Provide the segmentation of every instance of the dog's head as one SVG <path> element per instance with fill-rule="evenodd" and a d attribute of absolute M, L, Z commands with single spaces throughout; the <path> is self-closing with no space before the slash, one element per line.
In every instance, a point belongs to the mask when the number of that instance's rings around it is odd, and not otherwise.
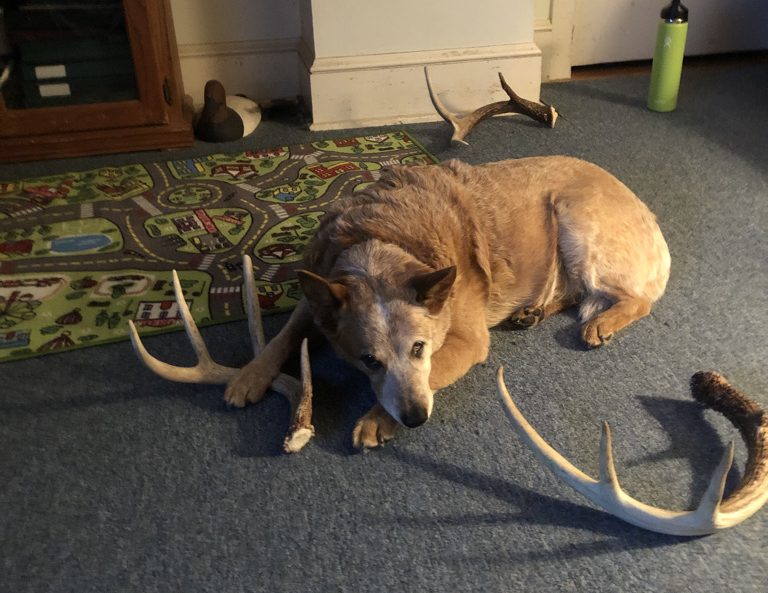
<path fill-rule="evenodd" d="M 417 271 L 402 270 L 394 274 L 390 268 L 385 276 L 362 273 L 347 273 L 327 279 L 306 271 L 299 271 L 299 277 L 305 296 L 309 302 L 316 322 L 341 356 L 368 375 L 378 401 L 392 417 L 404 426 L 415 427 L 424 423 L 430 416 L 433 404 L 433 393 L 429 382 L 432 353 L 442 346 L 449 323 L 443 312 L 456 276 L 456 268 L 452 266 L 433 271 L 420 264 Z"/>

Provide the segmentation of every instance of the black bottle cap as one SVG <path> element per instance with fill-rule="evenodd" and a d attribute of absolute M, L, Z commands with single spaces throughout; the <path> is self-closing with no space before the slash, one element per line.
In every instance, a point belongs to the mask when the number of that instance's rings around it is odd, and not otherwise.
<path fill-rule="evenodd" d="M 680 0 L 672 0 L 672 3 L 668 6 L 662 9 L 661 14 L 662 19 L 667 22 L 688 22 L 688 10 L 685 6 L 681 4 Z"/>

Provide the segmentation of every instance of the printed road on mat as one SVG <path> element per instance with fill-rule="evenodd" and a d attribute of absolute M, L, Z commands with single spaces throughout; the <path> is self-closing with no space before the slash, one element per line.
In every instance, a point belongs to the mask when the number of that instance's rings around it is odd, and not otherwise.
<path fill-rule="evenodd" d="M 144 334 L 178 328 L 180 323 L 173 295 L 170 270 L 176 269 L 195 320 L 202 325 L 244 318 L 241 289 L 243 253 L 252 256 L 260 304 L 265 312 L 291 310 L 302 296 L 294 275 L 305 247 L 330 203 L 378 179 L 383 166 L 435 162 L 407 133 L 399 133 L 351 138 L 148 164 L 101 168 L 89 171 L 18 181 L 0 182 L 0 362 L 126 338 L 128 319 L 132 319 Z"/>

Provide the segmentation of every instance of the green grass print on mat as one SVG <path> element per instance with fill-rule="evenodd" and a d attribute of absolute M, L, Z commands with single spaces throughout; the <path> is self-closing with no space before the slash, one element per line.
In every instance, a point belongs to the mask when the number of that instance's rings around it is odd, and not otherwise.
<path fill-rule="evenodd" d="M 328 206 L 340 197 L 375 181 L 383 167 L 393 164 L 434 163 L 434 158 L 404 132 L 308 143 L 276 148 L 100 169 L 22 180 L 0 181 L 0 362 L 127 338 L 127 320 L 134 320 L 142 334 L 180 329 L 170 270 L 176 269 L 195 320 L 202 326 L 244 318 L 241 287 L 243 253 L 252 256 L 260 304 L 266 313 L 291 310 L 302 296 L 293 272 L 300 264 L 302 252 Z"/>

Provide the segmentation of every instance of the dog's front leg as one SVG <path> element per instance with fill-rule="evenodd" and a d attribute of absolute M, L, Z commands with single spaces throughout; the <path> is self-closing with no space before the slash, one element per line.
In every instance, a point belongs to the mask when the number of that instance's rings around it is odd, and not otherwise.
<path fill-rule="evenodd" d="M 273 380 L 279 373 L 282 365 L 291 354 L 298 349 L 303 338 L 307 336 L 311 329 L 313 324 L 312 316 L 307 301 L 302 299 L 281 331 L 266 346 L 263 351 L 244 367 L 238 373 L 228 384 L 224 397 L 226 402 L 236 407 L 242 407 L 248 402 L 254 403 L 259 401 L 264 395 Z"/>
<path fill-rule="evenodd" d="M 397 421 L 379 404 L 377 404 L 362 417 L 360 419 L 355 426 L 352 437 L 354 447 L 358 449 L 365 449 L 377 447 L 392 439 L 398 426 Z"/>
<path fill-rule="evenodd" d="M 472 328 L 464 328 L 460 331 L 451 330 L 440 349 L 433 353 L 431 360 L 431 367 L 429 383 L 432 390 L 437 390 L 451 384 L 466 374 L 473 365 L 483 362 L 487 359 L 490 341 L 490 335 L 484 323 Z"/>

